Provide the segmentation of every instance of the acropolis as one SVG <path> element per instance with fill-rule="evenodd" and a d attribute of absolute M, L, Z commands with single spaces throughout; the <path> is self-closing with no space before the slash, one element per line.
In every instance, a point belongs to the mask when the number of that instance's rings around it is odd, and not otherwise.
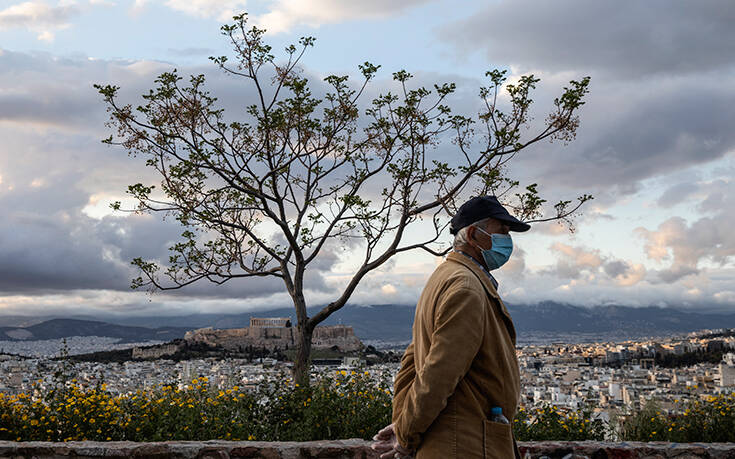
<path fill-rule="evenodd" d="M 241 350 L 248 346 L 259 347 L 264 347 L 271 350 L 276 349 L 287 350 L 295 347 L 297 331 L 292 327 L 290 318 L 250 318 L 250 327 L 230 329 L 215 329 L 211 327 L 203 328 L 187 332 L 183 338 L 188 342 L 206 344 L 212 346 L 220 346 L 226 349 L 235 350 Z M 340 351 L 347 352 L 360 349 L 363 345 L 355 335 L 352 327 L 340 325 L 320 326 L 315 328 L 312 339 L 312 348 L 330 348 L 336 346 Z"/>

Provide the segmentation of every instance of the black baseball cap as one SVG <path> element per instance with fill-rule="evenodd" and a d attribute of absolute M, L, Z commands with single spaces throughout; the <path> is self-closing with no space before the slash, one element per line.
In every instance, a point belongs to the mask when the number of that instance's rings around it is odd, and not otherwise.
<path fill-rule="evenodd" d="M 508 224 L 510 231 L 523 232 L 530 230 L 530 225 L 519 220 L 511 215 L 499 202 L 495 196 L 477 196 L 462 204 L 452 219 L 450 226 L 450 233 L 454 235 L 461 229 L 486 218 L 494 218 Z"/>

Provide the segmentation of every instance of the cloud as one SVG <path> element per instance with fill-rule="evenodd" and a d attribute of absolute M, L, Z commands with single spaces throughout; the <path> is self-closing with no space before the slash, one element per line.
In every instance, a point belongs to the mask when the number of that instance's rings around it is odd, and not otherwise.
<path fill-rule="evenodd" d="M 118 198 L 128 183 L 154 180 L 137 161 L 127 158 L 124 152 L 100 145 L 98 140 L 106 135 L 104 108 L 91 83 L 108 82 L 123 86 L 123 100 L 137 103 L 157 73 L 171 68 L 171 64 L 148 61 L 100 61 L 4 51 L 0 55 L 0 152 L 0 206 L 16 209 L 0 229 L 0 255 L 2 275 L 10 276 L 0 289 L 7 295 L 39 299 L 68 296 L 70 304 L 83 295 L 88 304 L 100 305 L 108 300 L 122 308 L 143 307 L 127 289 L 132 272 L 128 260 L 137 255 L 165 257 L 167 245 L 178 237 L 178 226 L 158 219 L 92 218 L 82 211 L 95 202 Z M 691 72 L 665 77 L 656 72 L 638 80 L 620 81 L 605 77 L 594 79 L 590 100 L 583 110 L 579 139 L 568 146 L 545 144 L 518 157 L 521 172 L 555 194 L 601 191 L 608 199 L 599 211 L 588 207 L 579 227 L 589 220 L 614 218 L 623 226 L 625 219 L 608 210 L 621 197 L 614 190 L 633 190 L 648 178 L 713 161 L 733 150 L 732 131 L 735 79 L 731 72 L 700 74 Z M 661 270 L 647 270 L 636 260 L 623 260 L 607 255 L 603 246 L 592 248 L 569 245 L 556 247 L 560 263 L 537 272 L 527 268 L 537 254 L 525 254 L 519 249 L 501 271 L 501 288 L 513 293 L 508 300 L 551 299 L 590 304 L 612 301 L 645 305 L 660 300 L 676 304 L 677 296 L 685 299 L 693 281 L 701 281 L 704 270 L 711 278 L 718 262 L 712 254 L 698 258 L 698 264 L 675 263 L 677 238 L 666 242 Z M 254 282 L 215 287 L 204 283 L 167 295 L 155 295 L 152 300 L 184 310 L 221 303 L 236 308 L 238 304 L 288 304 L 281 283 Z M 722 209 L 735 208 L 730 196 L 735 195 L 726 180 L 707 183 L 698 177 L 693 192 L 690 185 L 651 195 L 651 200 L 672 209 L 679 202 L 693 203 L 691 208 L 728 227 Z M 397 275 L 400 264 L 364 280 L 353 298 L 367 305 L 388 298 L 393 302 L 414 303 L 432 267 Z M 209 90 L 237 117 L 250 96 L 237 79 L 225 78 L 212 68 L 187 67 L 179 74 L 207 73 Z M 459 80 L 460 88 L 452 103 L 464 114 L 475 111 L 477 80 L 416 72 L 416 86 L 443 80 Z M 330 281 L 335 260 L 345 261 L 345 253 L 335 250 L 309 281 L 312 302 L 332 300 L 338 285 Z M 725 305 L 735 276 L 724 267 L 720 279 L 700 288 L 699 301 L 716 300 Z M 542 119 L 545 105 L 565 82 L 579 74 L 546 72 L 536 98 Z M 720 243 L 721 258 L 732 251 L 733 243 L 715 234 Z M 693 234 L 698 217 L 688 219 L 680 229 Z M 380 79 L 368 91 L 378 92 L 390 85 Z M 380 290 L 389 285 L 397 290 L 390 297 Z M 19 235 L 18 228 L 28 228 L 28 236 Z M 437 155 L 451 154 L 451 150 L 440 150 Z M 707 229 L 696 227 L 701 238 Z M 76 279 L 68 273 L 79 270 Z M 704 239 L 695 244 L 710 244 Z"/>
<path fill-rule="evenodd" d="M 540 269 L 537 274 L 544 276 L 552 276 L 570 283 L 567 285 L 576 286 L 583 284 L 608 285 L 617 285 L 623 287 L 631 287 L 645 280 L 647 272 L 642 264 L 616 258 L 612 256 L 603 255 L 599 249 L 593 249 L 556 242 L 549 246 L 557 260 L 554 265 Z"/>
<path fill-rule="evenodd" d="M 0 225 L 0 293 L 34 295 L 68 292 L 107 290 L 129 292 L 132 278 L 138 275 L 137 269 L 130 265 L 132 258 L 140 256 L 148 260 L 166 260 L 169 254 L 168 247 L 178 240 L 183 228 L 175 221 L 162 221 L 159 216 L 150 215 L 119 217 L 107 216 L 100 219 L 89 218 L 81 211 L 89 198 L 89 194 L 72 185 L 80 180 L 78 176 L 56 176 L 49 185 L 17 187 L 0 195 L 0 208 L 7 209 Z M 265 297 L 285 291 L 282 281 L 273 277 L 256 280 L 234 281 L 218 286 L 205 281 L 165 294 L 170 297 L 231 298 L 252 298 Z M 320 273 L 314 270 L 306 280 L 311 290 L 325 289 Z M 327 270 L 330 261 L 322 261 Z"/>
<path fill-rule="evenodd" d="M 431 2 L 436 0 L 409 0 L 398 2 L 387 0 L 376 0 L 368 2 L 348 2 L 337 0 L 270 0 L 265 8 L 267 12 L 257 15 L 252 15 L 254 24 L 267 29 L 269 33 L 281 33 L 290 31 L 294 27 L 304 25 L 315 28 L 325 24 L 331 24 L 358 19 L 373 19 L 398 14 L 410 8 Z M 234 15 L 247 11 L 248 0 L 136 0 L 133 6 L 134 12 L 139 12 L 149 3 L 154 2 L 190 16 L 205 18 L 213 18 L 225 22 L 231 21 Z"/>
<path fill-rule="evenodd" d="M 674 265 L 667 269 L 657 270 L 653 271 L 653 275 L 657 277 L 659 282 L 670 284 L 678 281 L 688 276 L 699 274 L 701 271 L 694 266 L 678 265 Z"/>
<path fill-rule="evenodd" d="M 92 84 L 110 81 L 126 82 L 124 93 L 126 97 L 133 97 L 145 92 L 146 87 L 152 87 L 152 81 L 156 74 L 172 68 L 167 64 L 150 62 L 106 61 L 77 58 L 62 58 L 42 53 L 31 54 L 6 51 L 0 54 L 0 86 L 3 90 L 0 94 L 0 122 L 11 122 L 22 128 L 40 127 L 62 127 L 84 132 L 96 131 L 101 135 L 104 129 L 105 109 L 101 98 Z"/>
<path fill-rule="evenodd" d="M 713 295 L 715 300 L 719 303 L 731 304 L 735 304 L 735 291 L 729 290 L 718 292 Z"/>
<path fill-rule="evenodd" d="M 539 224 L 534 224 L 532 228 L 535 235 L 536 234 L 542 234 L 548 236 L 561 236 L 569 234 L 569 228 L 562 222 L 547 222 Z"/>
<path fill-rule="evenodd" d="M 661 195 L 656 202 L 657 206 L 668 209 L 678 205 L 686 203 L 695 205 L 697 210 L 702 213 L 720 213 L 731 201 L 729 195 L 733 190 L 731 179 L 732 173 L 725 172 L 710 180 L 705 180 L 699 176 L 691 176 L 668 187 Z"/>
<path fill-rule="evenodd" d="M 583 0 L 559 0 L 552 2 L 541 0 L 505 0 L 488 3 L 484 9 L 446 27 L 442 32 L 442 38 L 454 44 L 459 52 L 466 53 L 482 50 L 490 62 L 513 66 L 523 71 L 540 68 L 549 71 L 577 71 L 613 74 L 620 79 L 635 78 L 643 75 L 696 73 L 726 68 L 735 64 L 735 30 L 732 26 L 735 16 L 730 0 L 704 0 L 692 3 L 686 0 L 656 0 L 648 1 L 624 0 L 617 2 L 590 2 Z"/>
<path fill-rule="evenodd" d="M 96 135 L 93 145 L 99 146 L 99 140 L 110 134 L 103 124 L 108 119 L 102 97 L 92 85 L 97 84 L 112 84 L 120 86 L 120 99 L 135 105 L 145 103 L 141 96 L 155 86 L 154 79 L 162 73 L 176 69 L 172 63 L 146 60 L 107 60 L 76 57 L 64 58 L 44 53 L 22 53 L 4 50 L 0 55 L 0 117 L 0 123 L 9 122 L 22 129 L 41 128 L 62 128 L 66 131 Z M 225 75 L 214 66 L 209 64 L 202 66 L 188 66 L 179 68 L 179 73 L 184 79 L 183 86 L 191 74 L 204 74 L 207 79 L 207 87 L 220 96 L 219 105 L 227 111 L 228 116 L 243 117 L 245 103 L 253 100 L 256 90 L 243 79 L 237 79 Z"/>
<path fill-rule="evenodd" d="M 559 258 L 553 272 L 560 277 L 572 279 L 576 279 L 580 277 L 583 271 L 594 271 L 603 264 L 603 259 L 598 250 L 594 249 L 590 250 L 579 247 L 575 247 L 559 242 L 551 244 L 551 250 L 557 253 Z"/>
<path fill-rule="evenodd" d="M 102 290 L 69 290 L 57 293 L 0 295 L 0 315 L 16 314 L 22 316 L 58 317 L 103 318 L 113 316 L 120 318 L 127 318 L 135 316 L 177 316 L 204 313 L 241 313 L 247 311 L 264 310 L 291 306 L 287 295 L 281 293 L 259 298 L 216 298 L 176 296 L 163 293 L 148 295 L 139 292 Z"/>
<path fill-rule="evenodd" d="M 175 10 L 192 16 L 208 18 L 209 17 L 214 17 L 221 21 L 230 21 L 234 15 L 244 11 L 247 4 L 247 0 L 166 0 L 165 5 Z"/>
<path fill-rule="evenodd" d="M 580 112 L 581 123 L 576 140 L 569 145 L 559 143 L 534 145 L 518 155 L 511 169 L 544 186 L 587 192 L 596 196 L 607 194 L 615 198 L 636 192 L 648 178 L 717 160 L 735 149 L 735 132 L 730 128 L 735 122 L 735 40 L 721 38 L 735 36 L 735 30 L 730 26 L 733 10 L 727 0 L 709 0 L 695 4 L 681 0 L 641 2 L 627 0 L 614 4 L 576 0 L 548 2 L 542 0 L 494 1 L 462 20 L 447 26 L 439 32 L 440 38 L 453 45 L 454 52 L 468 56 L 480 49 L 490 67 L 509 68 L 511 79 L 530 72 L 542 79 L 535 93 L 533 110 L 537 125 L 551 108 L 548 103 L 569 80 L 592 75 L 590 92 Z M 670 203 L 674 195 L 662 197 L 662 205 Z"/>
<path fill-rule="evenodd" d="M 603 264 L 603 271 L 619 285 L 625 287 L 631 286 L 637 284 L 645 279 L 647 274 L 647 271 L 643 265 L 639 263 L 632 263 L 622 260 L 613 260 Z"/>
<path fill-rule="evenodd" d="M 686 219 L 677 216 L 669 218 L 663 222 L 653 231 L 642 227 L 636 228 L 635 232 L 643 238 L 645 251 L 648 258 L 661 264 L 668 263 L 667 267 L 656 272 L 661 282 L 672 283 L 706 269 L 707 265 L 724 266 L 730 264 L 735 258 L 735 234 L 731 229 L 731 209 L 735 208 L 735 182 L 718 179 L 698 187 L 709 192 L 700 195 L 698 208 L 711 214 L 694 220 L 690 224 Z"/>
<path fill-rule="evenodd" d="M 600 305 L 613 304 L 638 307 L 649 306 L 672 307 L 690 309 L 696 311 L 712 311 L 717 310 L 731 312 L 735 302 L 731 294 L 735 270 L 730 268 L 711 272 L 704 278 L 697 278 L 695 288 L 681 281 L 665 285 L 645 280 L 625 286 L 604 276 L 585 276 L 578 279 L 562 280 L 549 272 L 532 272 L 527 274 L 522 281 L 516 282 L 512 281 L 500 283 L 501 293 L 505 302 L 511 304 L 532 304 L 548 300 L 581 306 L 592 307 Z"/>
<path fill-rule="evenodd" d="M 269 33 L 281 33 L 290 31 L 295 26 L 304 25 L 315 28 L 325 24 L 338 23 L 358 19 L 373 19 L 398 14 L 408 9 L 428 3 L 435 0 L 406 0 L 399 2 L 391 0 L 380 0 L 349 2 L 338 0 L 277 0 L 268 12 L 255 18 L 255 22 L 258 26 L 267 29 Z"/>
<path fill-rule="evenodd" d="M 514 242 L 514 246 L 511 258 L 508 261 L 499 272 L 500 277 L 508 276 L 517 279 L 521 279 L 524 277 L 526 269 L 526 260 L 527 252 Z"/>
<path fill-rule="evenodd" d="M 206 56 L 215 54 L 216 51 L 214 49 L 208 48 L 188 47 L 190 48 L 169 48 L 167 51 L 173 55 L 182 57 L 197 56 Z"/>
<path fill-rule="evenodd" d="M 650 231 L 644 228 L 637 228 L 636 231 L 646 240 L 645 249 L 648 258 L 660 262 L 670 258 L 671 244 L 675 241 L 681 239 L 683 234 L 686 230 L 686 221 L 680 217 L 672 217 L 660 225 L 656 231 Z M 696 261 L 689 259 L 688 262 Z"/>
<path fill-rule="evenodd" d="M 669 208 L 680 203 L 685 200 L 697 191 L 699 188 L 698 184 L 691 182 L 683 182 L 669 188 L 661 195 L 657 201 L 657 206 L 665 208 Z"/>
<path fill-rule="evenodd" d="M 154 183 L 158 180 L 142 162 L 129 157 L 124 150 L 104 146 L 98 141 L 106 135 L 104 105 L 92 87 L 94 82 L 118 84 L 123 88 L 122 101 L 135 103 L 159 72 L 172 68 L 167 64 L 145 61 L 131 62 L 57 58 L 49 55 L 5 52 L 0 55 L 0 136 L 4 140 L 0 146 L 0 207 L 4 210 L 0 224 L 0 295 L 40 296 L 89 291 L 128 292 L 131 279 L 139 274 L 130 264 L 133 257 L 168 260 L 168 246 L 179 239 L 182 228 L 174 219 L 161 220 L 161 216 L 112 216 L 105 212 L 106 202 L 122 198 L 127 185 L 137 182 Z M 165 298 L 232 298 L 265 300 L 284 291 L 283 281 L 273 278 L 229 282 L 219 287 L 205 281 L 168 294 Z M 240 82 L 211 69 L 209 84 L 213 92 L 222 97 L 225 108 L 241 110 L 251 93 L 243 89 Z M 325 282 L 322 273 L 329 270 L 339 260 L 338 247 L 328 245 L 305 279 L 310 292 L 334 291 Z M 199 67 L 182 68 L 182 75 L 201 73 Z"/>
<path fill-rule="evenodd" d="M 397 289 L 391 284 L 386 284 L 381 287 L 381 291 L 384 295 L 389 296 L 395 295 L 397 293 Z"/>
<path fill-rule="evenodd" d="M 649 257 L 659 261 L 669 259 L 670 252 L 675 263 L 694 265 L 703 258 L 708 257 L 717 263 L 724 264 L 735 252 L 735 239 L 727 223 L 730 217 L 723 214 L 713 217 L 702 217 L 690 225 L 682 217 L 672 217 L 661 224 L 656 231 L 639 230 L 646 240 L 646 249 Z"/>
<path fill-rule="evenodd" d="M 615 81 L 608 78 L 592 79 L 591 91 L 580 113 L 581 123 L 575 140 L 569 144 L 540 142 L 529 147 L 517 155 L 510 169 L 513 174 L 527 181 L 539 183 L 540 191 L 552 186 L 557 194 L 564 190 L 577 194 L 586 192 L 595 196 L 608 196 L 611 204 L 622 197 L 639 191 L 647 179 L 720 160 L 735 149 L 735 130 L 729 129 L 735 122 L 735 71 L 718 74 L 691 74 L 683 76 L 657 77 L 639 81 Z M 558 89 L 569 79 L 580 75 L 541 73 L 542 83 L 535 95 L 532 113 L 539 120 L 549 109 L 547 102 L 558 94 Z"/>
<path fill-rule="evenodd" d="M 15 28 L 27 29 L 37 33 L 37 39 L 41 41 L 54 41 L 54 32 L 70 27 L 69 19 L 81 13 L 80 8 L 74 3 L 60 2 L 55 6 L 50 6 L 46 1 L 34 0 L 12 5 L 0 11 L 0 31 Z"/>
<path fill-rule="evenodd" d="M 611 277 L 615 277 L 623 275 L 627 273 L 630 268 L 629 264 L 624 261 L 620 260 L 615 260 L 604 264 L 603 268 L 606 274 L 607 274 Z"/>

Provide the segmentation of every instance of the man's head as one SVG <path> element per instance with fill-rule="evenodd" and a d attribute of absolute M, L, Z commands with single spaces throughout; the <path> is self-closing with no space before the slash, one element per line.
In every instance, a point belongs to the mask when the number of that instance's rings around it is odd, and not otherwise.
<path fill-rule="evenodd" d="M 459 230 L 467 226 L 471 225 L 488 218 L 493 218 L 507 224 L 510 231 L 523 232 L 530 230 L 530 225 L 522 222 L 510 214 L 499 202 L 495 196 L 477 196 L 462 204 L 452 219 L 450 226 L 450 233 L 456 235 Z"/>
<path fill-rule="evenodd" d="M 450 233 L 455 235 L 454 248 L 465 252 L 488 267 L 482 254 L 483 250 L 492 250 L 493 234 L 500 235 L 507 235 L 511 231 L 523 232 L 530 229 L 530 225 L 522 222 L 514 217 L 500 204 L 495 196 L 480 196 L 471 199 L 462 205 L 452 219 L 450 227 Z"/>

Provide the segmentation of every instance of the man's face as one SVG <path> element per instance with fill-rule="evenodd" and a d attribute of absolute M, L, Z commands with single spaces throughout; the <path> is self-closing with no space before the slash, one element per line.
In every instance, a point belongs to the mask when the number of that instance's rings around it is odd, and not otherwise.
<path fill-rule="evenodd" d="M 510 230 L 508 224 L 494 218 L 490 218 L 484 223 L 472 225 L 469 236 L 471 240 L 475 241 L 477 245 L 487 250 L 492 249 L 492 239 L 490 235 L 495 233 L 498 234 L 508 234 Z M 484 231 L 479 231 L 478 228 L 480 228 Z"/>

